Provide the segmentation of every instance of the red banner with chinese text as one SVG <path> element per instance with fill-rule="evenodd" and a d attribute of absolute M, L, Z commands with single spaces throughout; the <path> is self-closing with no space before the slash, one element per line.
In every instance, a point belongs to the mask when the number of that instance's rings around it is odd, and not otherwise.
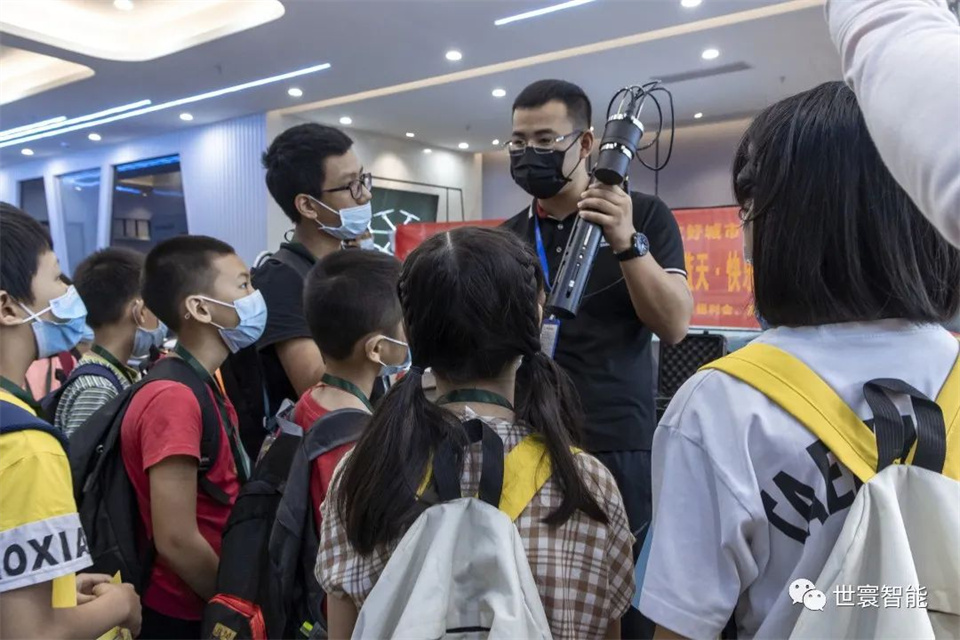
<path fill-rule="evenodd" d="M 691 326 L 760 329 L 754 315 L 752 266 L 745 263 L 743 257 L 742 232 L 737 206 L 728 207 L 673 210 L 683 238 L 688 281 L 694 297 L 695 306 Z"/>

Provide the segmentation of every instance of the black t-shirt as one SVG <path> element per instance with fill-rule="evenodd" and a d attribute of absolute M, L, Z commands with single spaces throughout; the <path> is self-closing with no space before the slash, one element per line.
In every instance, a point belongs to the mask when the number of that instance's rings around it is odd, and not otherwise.
<path fill-rule="evenodd" d="M 253 286 L 263 294 L 268 311 L 267 324 L 261 337 L 256 345 L 261 357 L 262 374 L 270 403 L 269 415 L 274 415 L 285 397 L 296 402 L 298 397 L 285 372 L 276 350 L 276 345 L 288 340 L 311 337 L 305 318 L 303 306 L 303 294 L 305 274 L 317 260 L 303 245 L 295 243 L 284 243 L 280 247 L 289 251 L 282 261 L 276 254 L 254 270 L 252 278 Z"/>
<path fill-rule="evenodd" d="M 574 320 L 561 320 L 555 360 L 571 377 L 579 392 L 586 416 L 584 445 L 591 451 L 650 450 L 656 424 L 652 382 L 651 331 L 636 316 L 619 262 L 605 240 L 600 246 L 578 314 Z M 685 275 L 684 253 L 679 227 L 670 209 L 657 197 L 631 192 L 635 229 L 645 234 L 650 242 L 650 252 L 665 271 Z M 503 224 L 535 247 L 535 223 L 539 221 L 551 279 L 556 275 L 576 217 L 571 216 L 562 221 L 537 215 L 535 203 Z"/>

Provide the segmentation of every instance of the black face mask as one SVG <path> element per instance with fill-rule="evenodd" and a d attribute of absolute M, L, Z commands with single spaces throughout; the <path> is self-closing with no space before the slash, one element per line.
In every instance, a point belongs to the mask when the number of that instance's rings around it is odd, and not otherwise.
<path fill-rule="evenodd" d="M 529 194 L 539 199 L 548 199 L 558 194 L 570 180 L 564 175 L 562 169 L 566 151 L 555 150 L 548 154 L 538 154 L 531 147 L 527 147 L 522 155 L 511 156 L 511 175 L 516 184 Z"/>

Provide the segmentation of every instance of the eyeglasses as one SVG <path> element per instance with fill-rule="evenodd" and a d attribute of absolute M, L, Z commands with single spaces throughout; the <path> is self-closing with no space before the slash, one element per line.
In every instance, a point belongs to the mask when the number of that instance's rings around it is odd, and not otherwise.
<path fill-rule="evenodd" d="M 527 147 L 531 147 L 536 154 L 549 154 L 556 150 L 560 144 L 572 137 L 573 140 L 563 151 L 569 150 L 580 136 L 585 132 L 582 130 L 576 130 L 571 133 L 559 136 L 545 135 L 538 135 L 532 143 L 528 143 L 525 139 L 518 137 L 512 138 L 502 145 L 511 155 L 520 155 L 524 153 Z"/>
<path fill-rule="evenodd" d="M 359 200 L 363 195 L 364 190 L 370 192 L 372 188 L 372 182 L 373 178 L 371 173 L 364 173 L 354 180 L 344 186 L 328 189 L 321 190 L 321 193 L 329 193 L 349 190 L 355 200 Z"/>

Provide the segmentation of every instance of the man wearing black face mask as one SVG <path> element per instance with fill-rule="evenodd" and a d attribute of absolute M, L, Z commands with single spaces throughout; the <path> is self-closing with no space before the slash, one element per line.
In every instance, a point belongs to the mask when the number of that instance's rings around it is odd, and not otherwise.
<path fill-rule="evenodd" d="M 633 531 L 650 519 L 650 451 L 655 422 L 650 343 L 653 332 L 665 343 L 678 343 L 686 334 L 694 303 L 687 284 L 681 235 L 671 211 L 656 197 L 591 182 L 587 164 L 594 141 L 589 100 L 580 87 L 560 80 L 541 80 L 525 88 L 513 103 L 513 133 L 506 145 L 511 157 L 511 173 L 516 183 L 533 197 L 532 204 L 504 224 L 531 244 L 537 252 L 548 282 L 552 285 L 577 214 L 602 227 L 604 236 L 576 319 L 544 323 L 543 348 L 567 371 L 577 386 L 585 411 L 584 446 L 610 468 L 619 486 Z"/>

